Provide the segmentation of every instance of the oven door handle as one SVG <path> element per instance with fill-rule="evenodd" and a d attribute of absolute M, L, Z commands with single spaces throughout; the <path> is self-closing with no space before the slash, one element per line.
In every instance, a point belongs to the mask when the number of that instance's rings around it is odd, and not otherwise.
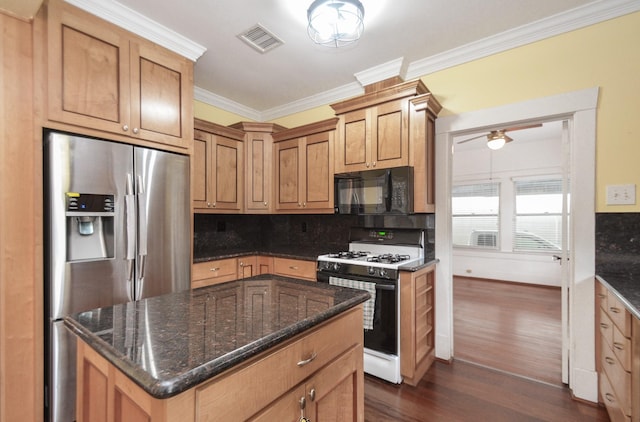
<path fill-rule="evenodd" d="M 376 289 L 392 291 L 396 290 L 396 286 L 394 285 L 389 284 L 375 283 L 375 287 Z"/>

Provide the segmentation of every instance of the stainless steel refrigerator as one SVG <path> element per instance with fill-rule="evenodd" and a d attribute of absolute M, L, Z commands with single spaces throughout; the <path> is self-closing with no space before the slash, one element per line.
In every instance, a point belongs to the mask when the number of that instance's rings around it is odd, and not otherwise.
<path fill-rule="evenodd" d="M 74 337 L 63 325 L 62 317 L 69 314 L 190 288 L 190 231 L 189 160 L 187 156 L 124 144 L 55 132 L 44 132 L 44 149 L 45 317 L 45 418 L 53 422 L 67 422 L 75 420 L 75 374 L 76 346 Z"/>

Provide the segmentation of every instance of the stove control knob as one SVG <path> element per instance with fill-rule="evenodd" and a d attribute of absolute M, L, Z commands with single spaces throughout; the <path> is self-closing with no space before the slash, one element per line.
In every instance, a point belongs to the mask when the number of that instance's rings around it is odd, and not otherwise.
<path fill-rule="evenodd" d="M 379 272 L 380 276 L 382 277 L 386 277 L 387 275 L 387 270 L 383 268 L 381 268 Z"/>
<path fill-rule="evenodd" d="M 376 271 L 375 267 L 368 267 L 368 274 L 371 275 L 375 275 Z"/>
<path fill-rule="evenodd" d="M 333 265 L 333 267 L 334 271 L 338 271 L 341 266 L 341 264 L 337 262 L 336 261 Z"/>

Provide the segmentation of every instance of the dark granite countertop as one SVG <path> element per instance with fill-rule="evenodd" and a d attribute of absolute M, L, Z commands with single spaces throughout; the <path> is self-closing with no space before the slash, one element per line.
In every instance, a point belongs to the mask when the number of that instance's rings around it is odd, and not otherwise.
<path fill-rule="evenodd" d="M 597 257 L 596 264 L 596 274 L 598 279 L 610 288 L 636 318 L 640 318 L 640 257 L 634 253 L 623 253 L 621 252 L 609 253 L 600 252 Z"/>
<path fill-rule="evenodd" d="M 167 398 L 180 393 L 328 319 L 369 299 L 368 292 L 270 275 L 262 275 L 246 279 L 151 298 L 75 314 L 65 318 L 65 325 L 74 333 L 155 398 Z M 303 295 L 314 295 L 314 303 L 326 303 L 326 307 L 306 310 L 307 318 L 298 318 L 298 309 L 287 309 L 279 306 L 277 291 L 281 288 L 295 288 Z M 252 312 L 250 294 L 261 294 L 269 304 L 263 312 Z"/>

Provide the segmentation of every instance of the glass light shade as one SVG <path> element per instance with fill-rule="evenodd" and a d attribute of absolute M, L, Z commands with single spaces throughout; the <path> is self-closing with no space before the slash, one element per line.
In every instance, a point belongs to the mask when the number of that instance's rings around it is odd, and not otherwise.
<path fill-rule="evenodd" d="M 487 145 L 490 149 L 495 150 L 497 150 L 501 148 L 505 145 L 506 141 L 503 137 L 495 137 L 488 140 Z"/>
<path fill-rule="evenodd" d="M 359 0 L 316 0 L 310 6 L 307 12 L 308 22 L 308 33 L 310 37 L 315 43 L 330 47 L 341 47 L 352 43 L 358 40 L 362 34 L 364 29 L 363 19 L 364 15 L 364 9 Z"/>

